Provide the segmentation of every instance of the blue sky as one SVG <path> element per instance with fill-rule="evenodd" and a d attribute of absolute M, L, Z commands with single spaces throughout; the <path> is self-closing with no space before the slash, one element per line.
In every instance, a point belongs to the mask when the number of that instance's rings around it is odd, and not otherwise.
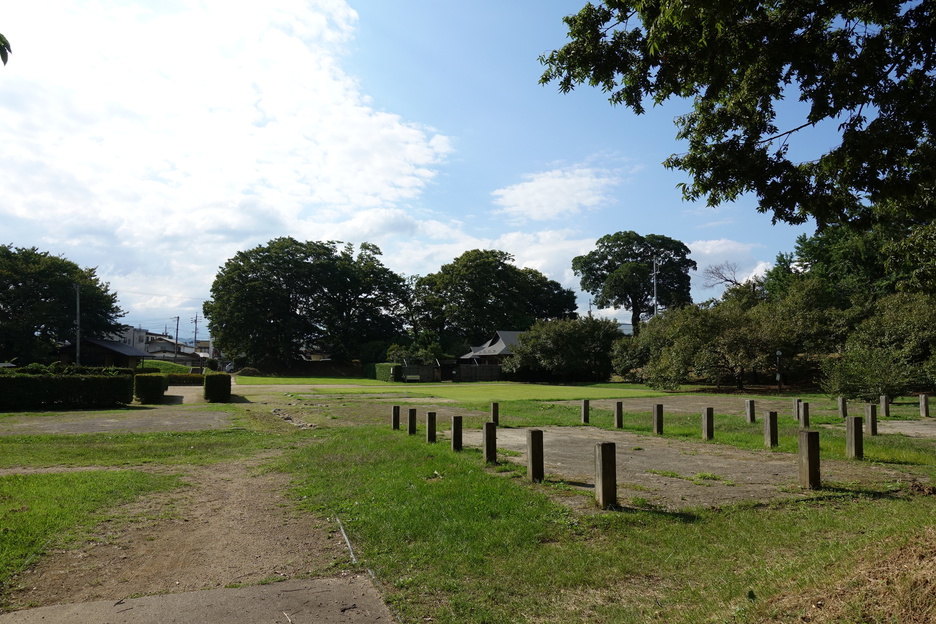
<path fill-rule="evenodd" d="M 404 275 L 429 274 L 470 248 L 500 249 L 578 292 L 570 258 L 591 250 L 597 237 L 623 230 L 666 235 L 686 242 L 699 266 L 692 295 L 699 301 L 718 294 L 701 286 L 701 269 L 727 260 L 740 265 L 742 276 L 761 271 L 812 227 L 773 226 L 749 198 L 714 209 L 682 201 L 676 187 L 686 176 L 663 168 L 660 161 L 686 147 L 676 142 L 673 120 L 687 105 L 676 101 L 640 116 L 610 105 L 603 93 L 584 87 L 564 96 L 553 85 L 541 86 L 538 56 L 564 44 L 563 16 L 577 11 L 585 2 L 561 0 L 479 0 L 469 4 L 421 0 L 266 0 L 262 3 L 200 1 L 50 0 L 6 4 L 0 15 L 0 28 L 14 50 L 0 76 L 0 242 L 40 249 L 98 269 L 99 276 L 117 292 L 128 323 L 160 331 L 182 317 L 180 337 L 189 337 L 218 268 L 235 253 L 279 237 L 376 243 L 387 266 Z M 588 296 L 580 292 L 581 311 L 587 310 Z M 627 312 L 603 311 L 629 321 Z"/>

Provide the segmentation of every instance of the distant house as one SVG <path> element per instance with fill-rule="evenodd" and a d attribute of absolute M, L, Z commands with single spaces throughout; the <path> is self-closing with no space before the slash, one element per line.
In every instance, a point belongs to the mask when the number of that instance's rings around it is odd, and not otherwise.
<path fill-rule="evenodd" d="M 164 336 L 159 336 L 149 341 L 146 346 L 147 351 L 153 359 L 178 362 L 180 364 L 201 366 L 201 357 L 195 353 L 194 347 L 177 340 Z"/>
<path fill-rule="evenodd" d="M 476 347 L 471 347 L 471 351 L 458 359 L 461 364 L 489 365 L 501 365 L 505 358 L 513 354 L 513 349 L 517 345 L 519 338 L 524 332 L 499 330 L 485 343 Z"/>
<path fill-rule="evenodd" d="M 142 350 L 115 340 L 89 339 L 81 339 L 80 364 L 86 366 L 129 368 L 136 368 L 141 361 L 147 358 L 152 358 L 152 355 Z M 69 345 L 59 349 L 59 360 L 65 363 L 73 363 L 76 359 L 76 352 L 75 345 Z"/>

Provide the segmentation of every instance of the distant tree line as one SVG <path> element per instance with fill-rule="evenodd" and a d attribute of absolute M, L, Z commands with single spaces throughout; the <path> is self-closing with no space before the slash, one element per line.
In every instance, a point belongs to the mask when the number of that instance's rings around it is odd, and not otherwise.
<path fill-rule="evenodd" d="M 616 372 L 665 390 L 689 382 L 701 382 L 740 388 L 750 384 L 815 384 L 828 393 L 875 401 L 879 395 L 900 396 L 914 389 L 929 390 L 936 388 L 936 298 L 930 285 L 920 277 L 920 265 L 891 250 L 907 238 L 907 227 L 881 223 L 869 228 L 840 226 L 799 238 L 792 253 L 779 253 L 774 267 L 763 276 L 739 281 L 735 268 L 727 264 L 705 269 L 710 285 L 719 282 L 727 286 L 721 298 L 670 310 L 651 320 L 638 337 L 615 344 L 614 364 Z"/>

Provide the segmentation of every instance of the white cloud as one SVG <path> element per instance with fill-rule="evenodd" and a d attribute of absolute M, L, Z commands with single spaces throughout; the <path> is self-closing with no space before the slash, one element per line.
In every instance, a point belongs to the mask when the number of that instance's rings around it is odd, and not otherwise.
<path fill-rule="evenodd" d="M 15 41 L 13 62 L 3 69 L 4 88 L 0 95 L 0 142 L 4 147 L 4 166 L 0 171 L 0 219 L 15 224 L 16 245 L 39 245 L 87 266 L 110 267 L 117 292 L 148 291 L 204 297 L 218 266 L 236 252 L 285 234 L 319 240 L 324 232 L 355 241 L 415 231 L 419 226 L 396 206 L 419 196 L 452 150 L 449 138 L 432 129 L 373 108 L 358 84 L 340 65 L 343 48 L 353 35 L 358 15 L 342 0 L 273 0 L 261 3 L 182 0 L 170 3 L 53 0 L 41 3 L 18 3 L 5 9 L 4 34 Z M 156 298 L 121 294 L 124 307 L 160 305 Z M 161 259 L 181 255 L 186 259 L 184 267 Z"/>
<path fill-rule="evenodd" d="M 611 190 L 622 181 L 620 173 L 612 170 L 579 165 L 526 175 L 524 181 L 492 192 L 494 203 L 501 207 L 500 211 L 516 222 L 541 221 L 573 216 L 587 210 L 606 205 L 612 201 Z"/>

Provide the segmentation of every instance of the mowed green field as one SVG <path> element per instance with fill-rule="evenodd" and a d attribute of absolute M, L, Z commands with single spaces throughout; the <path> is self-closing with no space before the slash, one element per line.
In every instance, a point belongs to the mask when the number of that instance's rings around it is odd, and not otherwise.
<path fill-rule="evenodd" d="M 240 378 L 234 388 L 236 403 L 203 408 L 228 410 L 232 428 L 222 431 L 21 436 L 0 436 L 0 466 L 15 470 L 51 466 L 128 466 L 127 471 L 88 471 L 80 477 L 41 474 L 0 476 L 0 582 L 7 591 L 19 570 L 50 548 L 67 547 L 120 502 L 179 486 L 174 477 L 154 478 L 131 467 L 140 465 L 177 467 L 268 455 L 266 468 L 290 473 L 294 484 L 291 494 L 298 512 L 342 522 L 359 562 L 339 561 L 334 572 L 372 570 L 384 595 L 403 622 L 493 623 L 638 622 L 924 622 L 936 619 L 931 553 L 936 551 L 936 491 L 928 488 L 936 468 L 934 440 L 895 435 L 866 438 L 866 456 L 902 475 L 875 483 L 826 483 L 817 491 L 795 489 L 790 500 L 670 511 L 627 499 L 617 511 L 595 510 L 591 491 L 553 477 L 542 484 L 529 484 L 523 466 L 505 461 L 486 467 L 477 448 L 457 453 L 444 444 L 427 445 L 424 438 L 390 431 L 386 417 L 394 397 L 407 398 L 409 406 L 441 400 L 484 421 L 490 401 L 499 401 L 506 426 L 579 426 L 579 399 L 672 397 L 636 386 L 609 384 L 566 386 L 511 384 L 383 384 L 367 380 Z M 822 460 L 844 461 L 844 443 L 831 398 L 814 396 L 815 425 L 823 435 Z M 717 451 L 718 445 L 762 448 L 762 431 L 734 416 L 718 414 L 718 444 L 697 443 L 700 451 Z M 670 418 L 665 438 L 697 441 L 697 415 Z M 625 414 L 625 430 L 649 436 L 646 414 Z M 780 453 L 795 453 L 795 425 L 782 427 Z M 278 410 L 297 415 L 315 427 L 298 429 L 273 414 Z M 910 399 L 898 402 L 893 418 L 917 418 Z M 609 412 L 595 409 L 595 424 L 609 429 Z M 713 487 L 700 478 L 697 488 Z"/>

